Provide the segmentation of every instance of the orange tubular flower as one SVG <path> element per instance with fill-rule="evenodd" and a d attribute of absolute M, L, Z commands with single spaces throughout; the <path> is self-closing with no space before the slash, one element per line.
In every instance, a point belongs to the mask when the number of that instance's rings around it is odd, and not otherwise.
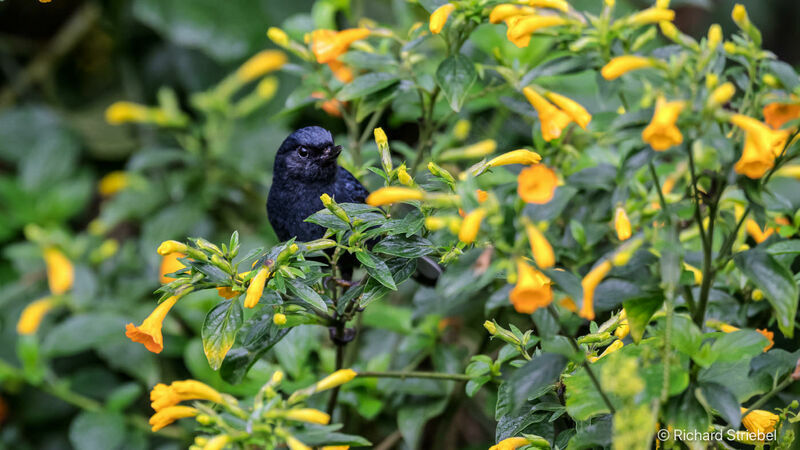
<path fill-rule="evenodd" d="M 531 87 L 524 87 L 523 93 L 529 102 L 538 113 L 541 124 L 543 137 L 546 142 L 559 138 L 563 130 L 572 120 L 569 115 L 559 109 L 548 101 Z"/>
<path fill-rule="evenodd" d="M 754 432 L 769 433 L 775 431 L 775 427 L 780 420 L 779 416 L 768 411 L 762 410 L 754 410 L 746 416 L 742 418 L 742 423 L 749 431 Z M 740 408 L 742 414 L 746 412 L 748 408 Z"/>
<path fill-rule="evenodd" d="M 522 170 L 518 177 L 518 194 L 526 203 L 544 204 L 549 202 L 553 197 L 558 183 L 558 179 L 554 171 L 543 164 L 536 164 Z"/>
<path fill-rule="evenodd" d="M 668 102 L 662 97 L 658 97 L 654 115 L 649 125 L 643 130 L 642 137 L 644 141 L 651 145 L 652 148 L 657 151 L 663 151 L 682 143 L 683 137 L 680 131 L 675 124 L 679 116 L 685 105 L 684 101 L 676 101 Z"/>
<path fill-rule="evenodd" d="M 370 30 L 363 28 L 356 28 L 339 31 L 321 29 L 311 32 L 311 49 L 316 58 L 317 62 L 321 64 L 335 61 L 339 56 L 347 51 L 353 42 L 364 39 L 370 35 Z"/>
<path fill-rule="evenodd" d="M 181 253 L 175 252 L 166 255 L 162 257 L 162 261 L 160 267 L 160 274 L 159 279 L 162 284 L 166 284 L 176 279 L 166 275 L 179 271 L 185 267 L 179 260 L 179 258 L 183 258 L 187 255 Z"/>
<path fill-rule="evenodd" d="M 136 327 L 131 323 L 126 325 L 126 336 L 135 342 L 141 343 L 150 351 L 154 353 L 160 353 L 163 349 L 162 325 L 165 318 L 168 313 L 178 300 L 178 296 L 172 296 L 160 303 L 155 309 L 143 322 L 140 326 Z"/>
<path fill-rule="evenodd" d="M 231 287 L 218 287 L 217 289 L 218 295 L 226 299 L 230 299 L 238 297 L 238 296 L 242 293 L 238 291 L 234 291 Z"/>
<path fill-rule="evenodd" d="M 555 257 L 553 249 L 551 245 L 547 240 L 543 233 L 532 223 L 526 223 L 525 228 L 534 259 L 539 267 L 543 269 L 549 268 L 555 265 Z"/>
<path fill-rule="evenodd" d="M 512 17 L 531 15 L 535 13 L 535 9 L 529 6 L 513 4 L 506 3 L 508 4 L 501 4 L 494 7 L 491 12 L 489 18 L 490 23 L 494 24 L 498 24 Z"/>
<path fill-rule="evenodd" d="M 769 126 L 776 130 L 781 129 L 785 123 L 800 118 L 800 104 L 794 103 L 786 103 L 774 102 L 767 105 L 763 108 L 763 113 L 765 121 Z"/>
<path fill-rule="evenodd" d="M 626 240 L 630 238 L 632 233 L 631 226 L 629 219 L 626 212 L 621 206 L 616 209 L 615 216 L 614 225 L 618 238 L 622 241 Z"/>
<path fill-rule="evenodd" d="M 200 411 L 192 407 L 184 406 L 172 406 L 163 409 L 154 414 L 149 420 L 153 433 L 171 424 L 177 420 L 182 418 L 193 417 L 198 415 Z"/>
<path fill-rule="evenodd" d="M 56 306 L 56 303 L 52 297 L 47 297 L 32 302 L 24 308 L 17 323 L 17 333 L 21 335 L 30 335 L 35 333 L 40 325 L 44 317 L 52 308 Z"/>
<path fill-rule="evenodd" d="M 480 229 L 481 223 L 486 213 L 486 211 L 482 208 L 477 208 L 466 215 L 461 225 L 458 235 L 459 240 L 467 244 L 470 244 L 474 242 Z"/>
<path fill-rule="evenodd" d="M 175 381 L 168 386 L 162 383 L 155 385 L 150 394 L 151 406 L 157 412 L 169 407 L 176 405 L 182 401 L 191 400 L 207 400 L 216 403 L 224 403 L 221 394 L 217 391 L 204 383 L 194 380 L 185 380 L 183 381 Z"/>
<path fill-rule="evenodd" d="M 612 265 L 610 261 L 607 260 L 602 262 L 590 270 L 590 272 L 583 278 L 581 283 L 583 290 L 583 303 L 578 315 L 588 320 L 594 320 L 595 316 L 593 300 L 594 302 L 594 292 L 596 288 L 605 277 L 611 269 Z"/>
<path fill-rule="evenodd" d="M 46 264 L 47 278 L 50 290 L 52 294 L 57 295 L 63 294 L 72 287 L 74 280 L 74 267 L 68 258 L 59 250 L 53 247 L 49 247 L 44 250 L 44 259 Z"/>
<path fill-rule="evenodd" d="M 522 437 L 513 437 L 502 440 L 488 450 L 515 450 L 520 447 L 524 446 L 530 443 L 529 439 Z"/>
<path fill-rule="evenodd" d="M 255 276 L 250 280 L 250 284 L 247 289 L 244 304 L 245 308 L 252 308 L 257 305 L 262 295 L 268 277 L 270 273 L 268 267 L 261 267 Z"/>
<path fill-rule="evenodd" d="M 775 230 L 772 228 L 767 228 L 763 231 L 756 221 L 752 219 L 747 219 L 745 223 L 745 228 L 748 234 L 759 244 L 763 242 L 773 234 Z"/>
<path fill-rule="evenodd" d="M 571 118 L 576 123 L 585 130 L 592 118 L 592 117 L 584 107 L 578 103 L 562 95 L 552 92 L 546 92 L 546 97 Z"/>
<path fill-rule="evenodd" d="M 567 24 L 567 20 L 558 16 L 545 16 L 531 15 L 529 16 L 516 16 L 517 20 L 509 21 L 509 29 L 507 35 L 509 39 L 519 47 L 524 47 L 528 44 L 520 45 L 527 36 L 528 40 L 532 34 L 541 29 L 551 27 Z"/>
<path fill-rule="evenodd" d="M 625 55 L 611 59 L 601 70 L 601 75 L 607 80 L 613 80 L 631 71 L 654 66 L 653 61 L 649 58 L 632 55 Z"/>
<path fill-rule="evenodd" d="M 528 264 L 521 257 L 517 261 L 517 283 L 510 293 L 510 300 L 517 312 L 521 313 L 530 314 L 540 308 L 549 306 L 553 299 L 552 290 L 550 284 L 550 279 L 540 272 Z"/>
<path fill-rule="evenodd" d="M 452 3 L 447 3 L 434 10 L 430 16 L 429 25 L 429 30 L 434 34 L 439 34 L 442 30 L 448 19 L 450 15 L 456 8 Z"/>

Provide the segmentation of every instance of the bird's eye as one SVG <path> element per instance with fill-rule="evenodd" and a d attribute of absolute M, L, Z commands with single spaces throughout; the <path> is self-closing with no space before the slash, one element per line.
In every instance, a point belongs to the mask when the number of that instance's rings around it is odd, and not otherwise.
<path fill-rule="evenodd" d="M 308 156 L 308 151 L 307 149 L 303 147 L 299 147 L 297 151 L 298 155 L 304 158 Z"/>

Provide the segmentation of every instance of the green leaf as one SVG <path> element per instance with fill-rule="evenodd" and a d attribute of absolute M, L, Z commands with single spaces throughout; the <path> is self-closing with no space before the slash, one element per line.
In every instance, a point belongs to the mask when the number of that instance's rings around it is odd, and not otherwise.
<path fill-rule="evenodd" d="M 436 72 L 436 81 L 447 99 L 450 107 L 457 112 L 460 110 L 469 90 L 477 79 L 477 73 L 475 70 L 473 62 L 467 57 L 461 54 L 456 54 L 445 59 L 439 66 Z"/>
<path fill-rule="evenodd" d="M 125 318 L 117 315 L 106 313 L 88 313 L 70 317 L 53 328 L 42 343 L 42 351 L 47 357 L 61 356 L 73 354 L 103 345 L 115 341 L 120 342 L 124 341 Z"/>
<path fill-rule="evenodd" d="M 397 290 L 392 274 L 385 262 L 366 251 L 360 251 L 355 253 L 359 261 L 363 263 L 370 276 L 384 286 L 392 290 Z"/>
<path fill-rule="evenodd" d="M 677 429 L 689 431 L 698 431 L 703 432 L 707 431 L 710 424 L 708 414 L 705 409 L 695 396 L 695 388 L 691 386 L 682 395 L 670 398 L 666 408 L 667 423 Z"/>
<path fill-rule="evenodd" d="M 289 280 L 287 285 L 290 291 L 304 301 L 318 310 L 323 312 L 327 311 L 327 305 L 320 295 L 313 289 L 302 282 L 302 280 L 296 279 L 294 280 Z"/>
<path fill-rule="evenodd" d="M 785 267 L 779 264 L 772 256 L 760 249 L 753 249 L 739 253 L 734 257 L 735 264 L 758 288 L 762 290 L 773 307 L 781 332 L 788 338 L 794 337 L 794 322 L 797 311 L 798 297 L 798 287 L 790 271 Z"/>
<path fill-rule="evenodd" d="M 768 341 L 763 335 L 753 330 L 741 330 L 730 333 L 725 333 L 712 344 L 711 349 L 714 361 L 725 362 L 732 362 L 755 356 L 761 354 Z"/>
<path fill-rule="evenodd" d="M 402 435 L 406 445 L 412 449 L 417 449 L 419 441 L 426 423 L 443 412 L 447 404 L 448 399 L 445 397 L 438 399 L 419 403 L 403 404 L 397 412 L 397 418 L 398 428 Z"/>
<path fill-rule="evenodd" d="M 381 253 L 404 258 L 417 258 L 432 253 L 434 249 L 433 244 L 427 239 L 417 236 L 404 237 L 399 235 L 393 235 L 384 239 L 372 247 L 372 252 Z"/>
<path fill-rule="evenodd" d="M 766 63 L 769 68 L 786 88 L 788 90 L 793 90 L 800 82 L 800 78 L 792 66 L 782 61 L 774 60 L 768 60 Z"/>
<path fill-rule="evenodd" d="M 349 101 L 378 91 L 399 82 L 398 76 L 394 74 L 382 72 L 372 72 L 356 78 L 351 82 L 344 86 L 337 94 L 337 99 L 341 101 Z"/>
<path fill-rule="evenodd" d="M 119 414 L 104 412 L 92 412 L 84 411 L 75 418 L 70 425 L 69 430 L 69 438 L 70 442 L 74 448 L 84 450 L 101 450 L 112 449 L 120 447 L 124 444 L 126 436 L 125 418 Z"/>
<path fill-rule="evenodd" d="M 626 313 L 632 339 L 637 343 L 641 341 L 643 334 L 653 315 L 662 306 L 664 299 L 662 295 L 649 295 L 647 296 L 630 299 L 623 302 L 623 306 Z"/>
<path fill-rule="evenodd" d="M 530 397 L 539 395 L 552 386 L 558 379 L 567 363 L 567 359 L 561 355 L 549 353 L 544 353 L 533 358 L 522 367 L 513 373 L 508 380 L 511 398 L 510 411 L 515 411 L 523 405 Z"/>
<path fill-rule="evenodd" d="M 732 392 L 723 385 L 715 383 L 699 383 L 701 394 L 707 403 L 723 417 L 729 425 L 735 428 L 739 428 L 741 421 L 741 417 L 740 404 Z"/>
<path fill-rule="evenodd" d="M 274 324 L 271 313 L 265 314 L 257 313 L 246 322 L 238 334 L 238 346 L 230 350 L 223 362 L 219 372 L 222 378 L 229 383 L 239 383 L 253 364 L 266 352 L 285 337 L 291 328 L 282 328 Z M 262 308 L 259 312 L 266 309 Z"/>
<path fill-rule="evenodd" d="M 226 355 L 233 345 L 235 340 L 236 334 L 241 326 L 243 321 L 243 311 L 241 305 L 236 298 L 218 303 L 207 315 L 203 324 L 202 331 L 202 338 L 204 351 L 210 366 L 214 371 L 219 369 Z"/>

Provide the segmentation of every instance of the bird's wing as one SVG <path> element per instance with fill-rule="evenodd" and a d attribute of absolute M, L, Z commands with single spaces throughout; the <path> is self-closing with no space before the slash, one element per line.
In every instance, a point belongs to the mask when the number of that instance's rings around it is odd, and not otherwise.
<path fill-rule="evenodd" d="M 342 203 L 364 203 L 369 192 L 350 172 L 340 166 L 339 169 L 336 184 L 337 191 L 335 197 L 336 201 Z"/>

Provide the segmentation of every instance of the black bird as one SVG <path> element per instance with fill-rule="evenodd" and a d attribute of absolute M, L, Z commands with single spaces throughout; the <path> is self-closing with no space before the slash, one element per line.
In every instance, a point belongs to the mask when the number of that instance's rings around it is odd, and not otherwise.
<path fill-rule="evenodd" d="M 318 225 L 304 221 L 307 217 L 324 208 L 319 196 L 325 193 L 334 198 L 337 203 L 364 203 L 369 192 L 351 173 L 337 164 L 337 159 L 341 151 L 341 146 L 335 145 L 331 133 L 326 129 L 316 126 L 311 126 L 296 130 L 283 141 L 276 155 L 273 170 L 273 182 L 268 195 L 267 207 L 268 219 L 281 242 L 294 237 L 304 242 L 321 238 L 326 230 Z M 428 258 L 420 258 L 415 279 L 430 285 L 437 278 L 442 269 L 433 261 Z M 356 260 L 348 254 L 341 262 L 342 276 L 348 279 Z"/>

